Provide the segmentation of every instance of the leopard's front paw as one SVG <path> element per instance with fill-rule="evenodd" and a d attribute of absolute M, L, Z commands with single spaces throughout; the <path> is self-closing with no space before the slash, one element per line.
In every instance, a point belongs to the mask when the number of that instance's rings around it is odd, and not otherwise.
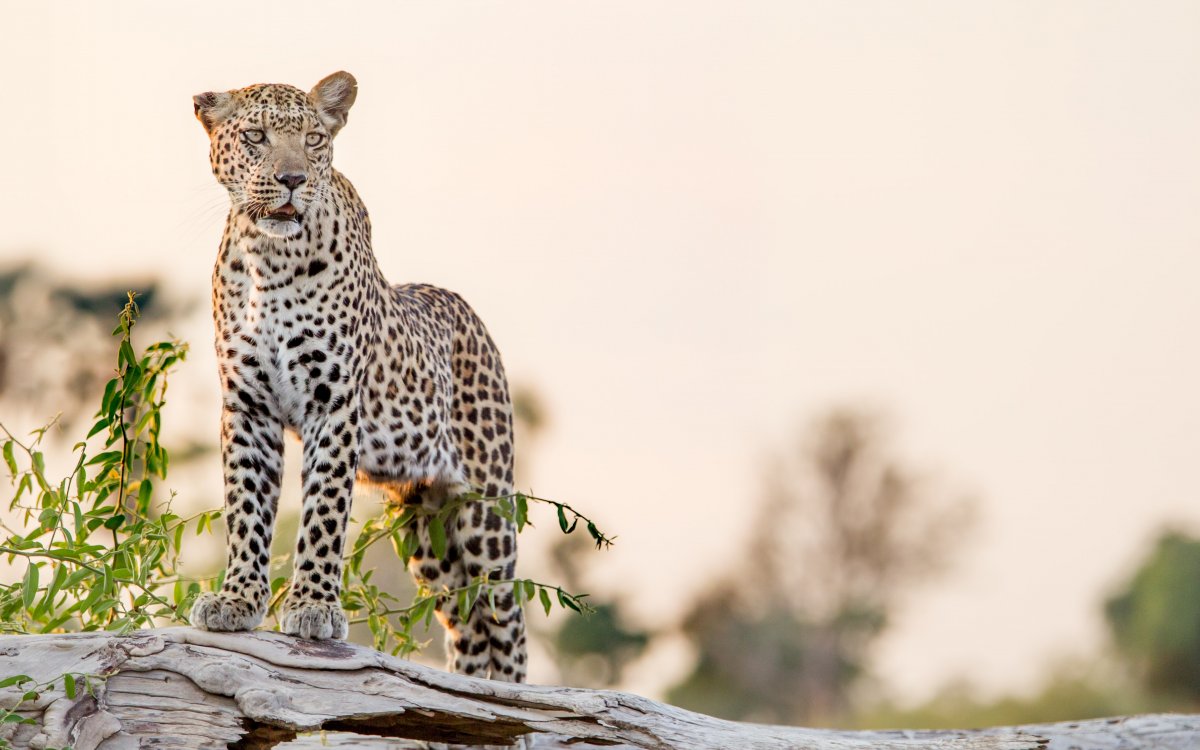
<path fill-rule="evenodd" d="M 191 610 L 190 619 L 192 626 L 202 630 L 230 632 L 231 631 L 251 631 L 261 623 L 263 612 L 245 599 L 226 592 L 201 594 L 196 600 Z"/>
<path fill-rule="evenodd" d="M 339 605 L 321 602 L 287 602 L 280 618 L 280 628 L 284 633 L 302 638 L 318 640 L 335 639 L 345 639 L 348 633 L 348 620 Z"/>

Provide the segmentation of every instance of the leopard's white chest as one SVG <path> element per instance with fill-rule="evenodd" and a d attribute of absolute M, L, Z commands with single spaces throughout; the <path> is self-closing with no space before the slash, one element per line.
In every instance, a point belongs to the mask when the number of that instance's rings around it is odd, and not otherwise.
<path fill-rule="evenodd" d="M 273 396 L 279 417 L 286 427 L 300 432 L 304 422 L 306 406 L 311 400 L 315 380 L 321 365 L 328 363 L 328 356 L 321 363 L 314 362 L 311 321 L 317 313 L 306 305 L 303 297 L 295 295 L 293 290 L 285 288 L 267 295 L 256 303 L 256 313 L 261 319 L 256 347 L 263 372 Z"/>
<path fill-rule="evenodd" d="M 259 402 L 288 428 L 301 433 L 307 415 L 306 411 L 312 399 L 312 391 L 322 374 L 334 365 L 332 353 L 323 350 L 321 338 L 326 329 L 323 299 L 329 301 L 316 280 L 297 281 L 287 270 L 265 273 L 251 265 L 245 283 L 229 289 L 224 302 L 230 314 L 225 326 L 235 332 L 223 356 L 233 359 L 229 365 L 239 365 L 250 384 L 262 397 Z"/>

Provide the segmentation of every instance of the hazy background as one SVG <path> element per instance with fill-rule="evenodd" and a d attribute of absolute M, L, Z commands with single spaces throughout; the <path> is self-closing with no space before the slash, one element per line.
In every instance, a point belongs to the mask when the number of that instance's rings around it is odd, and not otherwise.
<path fill-rule="evenodd" d="M 619 542 L 587 569 L 597 599 L 620 593 L 630 622 L 667 632 L 708 584 L 739 558 L 769 484 L 772 461 L 814 418 L 843 403 L 887 415 L 896 455 L 943 490 L 975 498 L 975 520 L 943 572 L 899 596 L 870 667 L 884 692 L 909 705 L 962 677 L 989 695 L 1034 690 L 1058 658 L 1090 659 L 1107 641 L 1100 606 L 1133 572 L 1163 527 L 1200 528 L 1200 356 L 1195 328 L 1200 315 L 1200 5 L 1187 2 L 639 2 L 315 4 L 6 3 L 0 13 L 5 179 L 0 180 L 0 262 L 37 261 L 46 272 L 82 285 L 161 277 L 161 297 L 190 312 L 173 329 L 195 348 L 174 392 L 179 418 L 215 441 L 217 399 L 206 298 L 227 198 L 208 172 L 206 135 L 192 116 L 191 95 L 270 81 L 308 87 L 339 68 L 357 76 L 360 96 L 336 145 L 336 165 L 354 181 L 372 213 L 376 254 L 392 281 L 428 281 L 463 292 L 489 324 L 514 381 L 538 395 L 548 422 L 518 461 L 532 490 L 588 510 Z M 678 635 L 660 638 L 620 684 L 658 696 L 689 669 L 690 646 Z M 211 505 L 219 495 L 219 460 L 210 454 L 178 490 L 183 501 Z M 550 519 L 525 542 L 530 566 L 544 559 Z M 35 418 L 10 401 L 4 418 Z M 544 658 L 533 679 L 556 679 Z"/>

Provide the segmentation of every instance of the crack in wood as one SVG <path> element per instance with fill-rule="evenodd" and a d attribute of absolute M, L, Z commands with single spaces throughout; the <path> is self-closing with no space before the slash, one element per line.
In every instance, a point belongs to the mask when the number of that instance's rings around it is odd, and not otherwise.
<path fill-rule="evenodd" d="M 293 740 L 298 736 L 295 731 L 272 726 L 250 719 L 243 719 L 241 723 L 243 732 L 240 738 L 228 745 L 228 750 L 268 750 L 280 744 Z"/>

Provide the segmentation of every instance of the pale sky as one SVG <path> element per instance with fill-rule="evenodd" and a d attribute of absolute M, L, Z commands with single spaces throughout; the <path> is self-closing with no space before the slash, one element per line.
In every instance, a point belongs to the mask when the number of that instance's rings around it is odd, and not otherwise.
<path fill-rule="evenodd" d="M 308 87 L 338 68 L 359 78 L 359 98 L 336 142 L 335 164 L 357 185 L 373 217 L 376 253 L 391 280 L 433 282 L 462 292 L 489 324 L 514 381 L 538 387 L 554 421 L 528 467 L 534 491 L 586 508 L 621 540 L 603 559 L 599 578 L 627 592 L 643 620 L 661 625 L 737 551 L 713 540 L 743 530 L 760 495 L 763 459 L 803 422 L 840 401 L 866 402 L 890 413 L 905 458 L 981 499 L 979 524 L 948 576 L 914 595 L 883 646 L 877 674 L 898 694 L 916 698 L 960 674 L 992 690 L 1031 688 L 1052 653 L 1086 654 L 1103 641 L 1098 608 L 1167 521 L 1200 528 L 1200 362 L 1195 325 L 1200 317 L 1200 4 L 1189 2 L 547 2 L 314 3 L 9 2 L 0 13 L 5 178 L 0 184 L 0 261 L 36 255 L 55 271 L 79 278 L 126 278 L 144 268 L 165 277 L 178 297 L 205 301 L 226 200 L 208 172 L 206 136 L 192 115 L 192 94 L 271 81 Z M 216 431 L 216 394 L 207 317 L 182 332 L 196 348 L 185 378 Z M 653 675 L 634 685 L 653 692 Z"/>

